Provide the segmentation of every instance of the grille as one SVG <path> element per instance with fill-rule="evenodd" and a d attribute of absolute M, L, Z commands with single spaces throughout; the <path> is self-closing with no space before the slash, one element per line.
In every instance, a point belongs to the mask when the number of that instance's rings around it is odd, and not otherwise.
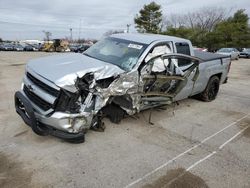
<path fill-rule="evenodd" d="M 38 79 L 36 78 L 28 72 L 27 71 L 27 76 L 30 81 L 31 81 L 37 86 L 48 93 L 56 97 L 60 96 L 59 95 L 59 93 L 60 91 L 53 88 L 44 83 Z"/>
<path fill-rule="evenodd" d="M 50 109 L 51 107 L 52 109 L 52 104 L 49 103 L 38 96 L 28 89 L 27 86 L 24 85 L 23 92 L 24 90 L 24 92 L 31 101 L 43 110 L 46 111 Z"/>

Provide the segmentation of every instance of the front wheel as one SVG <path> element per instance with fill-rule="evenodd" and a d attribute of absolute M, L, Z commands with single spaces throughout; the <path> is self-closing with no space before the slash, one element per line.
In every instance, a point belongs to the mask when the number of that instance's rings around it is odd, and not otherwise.
<path fill-rule="evenodd" d="M 35 132 L 37 135 L 42 136 L 47 136 L 48 134 L 47 129 L 46 128 L 42 128 L 39 124 L 35 123 L 37 124 L 33 124 L 31 127 L 34 133 Z"/>
<path fill-rule="evenodd" d="M 217 96 L 219 89 L 220 84 L 220 80 L 219 80 L 218 76 L 214 76 L 209 79 L 206 89 L 200 94 L 201 101 L 202 100 L 208 102 L 213 101 Z"/>

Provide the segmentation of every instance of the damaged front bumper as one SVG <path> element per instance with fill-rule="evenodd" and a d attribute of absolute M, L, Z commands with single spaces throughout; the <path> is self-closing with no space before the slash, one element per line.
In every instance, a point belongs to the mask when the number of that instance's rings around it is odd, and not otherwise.
<path fill-rule="evenodd" d="M 69 141 L 80 142 L 84 142 L 84 130 L 82 129 L 82 125 L 86 125 L 91 123 L 92 118 L 90 114 L 71 114 L 60 112 L 55 112 L 48 115 L 44 115 L 40 114 L 34 110 L 32 104 L 22 91 L 15 92 L 15 107 L 17 112 L 22 118 L 27 125 L 31 127 L 34 132 L 39 135 L 47 135 L 49 134 L 63 139 Z"/>

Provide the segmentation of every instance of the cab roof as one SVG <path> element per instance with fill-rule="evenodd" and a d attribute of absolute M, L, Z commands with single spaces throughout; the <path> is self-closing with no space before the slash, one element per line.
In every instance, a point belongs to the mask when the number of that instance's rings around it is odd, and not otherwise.
<path fill-rule="evenodd" d="M 151 44 L 152 42 L 159 41 L 166 41 L 181 42 L 185 42 L 190 43 L 190 41 L 182 38 L 176 37 L 165 35 L 156 34 L 134 33 L 120 33 L 118 34 L 114 34 L 110 36 L 112 37 L 122 39 L 129 40 L 140 43 L 147 44 Z"/>

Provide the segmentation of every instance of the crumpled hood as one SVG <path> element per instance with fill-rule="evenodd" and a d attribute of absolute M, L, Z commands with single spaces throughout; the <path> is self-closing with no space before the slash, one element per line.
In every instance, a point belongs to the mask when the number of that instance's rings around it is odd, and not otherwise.
<path fill-rule="evenodd" d="M 117 75 L 125 72 L 117 66 L 92 58 L 82 54 L 74 53 L 66 53 L 68 54 L 63 54 L 45 57 L 40 58 L 32 60 L 27 64 L 27 69 L 30 69 L 46 79 L 54 83 L 58 86 L 63 88 L 72 90 L 72 86 L 75 84 L 75 80 L 79 77 L 81 78 L 83 76 L 87 73 L 93 72 L 96 80 L 102 79 Z"/>

